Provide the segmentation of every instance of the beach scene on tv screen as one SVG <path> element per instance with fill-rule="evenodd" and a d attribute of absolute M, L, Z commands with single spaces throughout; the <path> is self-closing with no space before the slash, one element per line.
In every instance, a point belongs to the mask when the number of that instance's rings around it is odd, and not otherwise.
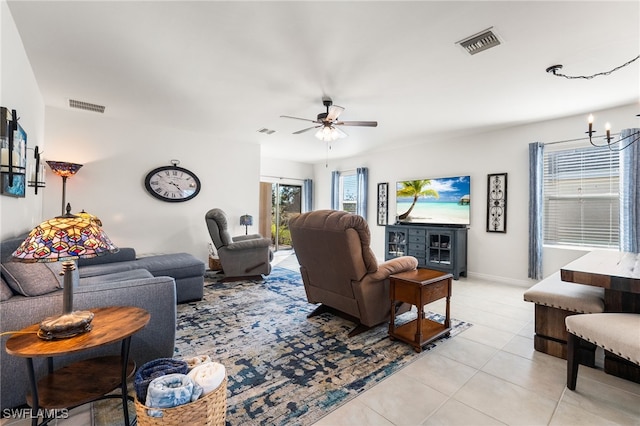
<path fill-rule="evenodd" d="M 402 181 L 396 183 L 396 212 L 398 221 L 407 223 L 444 224 L 469 225 L 470 221 L 470 176 L 460 176 L 456 177 Z"/>

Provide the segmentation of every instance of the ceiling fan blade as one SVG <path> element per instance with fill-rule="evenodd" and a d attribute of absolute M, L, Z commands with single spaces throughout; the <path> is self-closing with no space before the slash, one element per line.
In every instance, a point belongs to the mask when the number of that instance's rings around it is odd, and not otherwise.
<path fill-rule="evenodd" d="M 333 121 L 337 119 L 340 114 L 344 111 L 344 108 L 336 105 L 330 105 L 328 111 L 327 120 L 329 121 Z"/>
<path fill-rule="evenodd" d="M 300 120 L 309 122 L 318 123 L 318 121 L 316 120 L 307 119 L 303 118 L 296 117 L 284 115 L 279 116 L 282 118 L 286 118 Z"/>
<path fill-rule="evenodd" d="M 378 125 L 377 121 L 341 121 L 333 123 L 336 125 L 353 126 L 376 127 Z"/>
<path fill-rule="evenodd" d="M 294 134 L 300 134 L 316 128 L 317 128 L 322 126 L 314 126 L 312 127 L 307 128 L 294 132 L 292 133 Z"/>

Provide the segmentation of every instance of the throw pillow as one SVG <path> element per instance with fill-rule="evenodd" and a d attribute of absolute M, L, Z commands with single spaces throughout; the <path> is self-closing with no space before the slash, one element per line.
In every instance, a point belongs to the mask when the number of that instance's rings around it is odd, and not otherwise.
<path fill-rule="evenodd" d="M 2 274 L 13 291 L 26 296 L 36 296 L 52 292 L 60 288 L 63 277 L 59 276 L 56 271 L 61 271 L 62 267 L 60 261 L 50 265 L 43 263 L 26 263 L 10 261 L 2 264 Z"/>

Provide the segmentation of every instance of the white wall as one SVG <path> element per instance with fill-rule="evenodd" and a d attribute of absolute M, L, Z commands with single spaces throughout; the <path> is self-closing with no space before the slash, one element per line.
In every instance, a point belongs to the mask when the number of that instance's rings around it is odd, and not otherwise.
<path fill-rule="evenodd" d="M 312 164 L 295 162 L 286 160 L 263 157 L 261 161 L 261 169 L 260 173 L 262 181 L 267 182 L 279 182 L 284 183 L 297 182 L 297 184 L 307 178 L 312 179 L 314 171 Z"/>
<path fill-rule="evenodd" d="M 452 139 L 427 137 L 415 145 L 381 152 L 375 152 L 356 158 L 329 160 L 329 168 L 323 163 L 315 165 L 315 209 L 330 208 L 330 175 L 332 170 L 346 170 L 362 167 L 369 167 L 369 197 L 368 218 L 372 234 L 372 248 L 379 258 L 384 258 L 384 227 L 376 225 L 377 183 L 388 182 L 390 187 L 389 212 L 390 224 L 395 216 L 395 183 L 401 180 L 471 175 L 471 225 L 468 232 L 468 264 L 469 274 L 478 277 L 525 286 L 534 283 L 527 278 L 528 264 L 528 144 L 532 142 L 549 142 L 583 137 L 587 127 L 585 115 L 513 127 L 508 129 Z M 487 175 L 493 173 L 508 173 L 507 230 L 506 234 L 486 232 Z M 610 121 L 614 129 L 637 127 L 637 104 L 593 113 L 601 122 Z M 561 266 L 582 255 L 585 251 L 545 248 L 543 264 L 545 276 L 557 271 Z"/>
<path fill-rule="evenodd" d="M 44 103 L 16 27 L 7 5 L 5 1 L 0 1 L 0 105 L 9 109 L 15 109 L 20 117 L 19 122 L 27 134 L 27 147 L 32 148 L 37 145 L 41 151 L 45 149 L 44 138 Z M 29 230 L 40 222 L 42 218 L 42 197 L 43 189 L 39 189 L 37 197 L 33 188 L 26 188 L 25 198 L 16 198 L 0 195 L 0 239 L 12 237 Z M 27 150 L 27 170 L 34 162 L 32 150 Z"/>
<path fill-rule="evenodd" d="M 258 217 L 260 157 L 259 145 L 165 127 L 144 125 L 131 121 L 122 121 L 97 113 L 46 107 L 47 160 L 65 161 L 84 164 L 78 173 L 66 182 L 66 201 L 71 203 L 73 213 L 83 209 L 99 217 L 107 234 L 116 245 L 134 247 L 138 253 L 189 252 L 203 260 L 207 259 L 210 239 L 204 218 L 206 212 L 213 207 L 222 208 L 229 217 L 232 236 L 245 232 L 239 224 L 239 216 L 248 213 Z M 146 193 L 143 180 L 149 170 L 169 164 L 172 159 L 180 160 L 179 165 L 196 173 L 202 183 L 202 190 L 194 199 L 179 203 L 162 202 Z M 55 216 L 61 213 L 62 179 L 50 174 L 44 198 L 44 216 Z"/>

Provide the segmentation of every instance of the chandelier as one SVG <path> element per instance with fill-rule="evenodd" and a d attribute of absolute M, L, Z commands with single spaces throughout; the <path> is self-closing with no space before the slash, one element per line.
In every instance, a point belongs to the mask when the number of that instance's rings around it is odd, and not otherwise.
<path fill-rule="evenodd" d="M 640 131 L 636 130 L 624 137 L 621 134 L 619 140 L 613 140 L 611 133 L 611 127 L 609 122 L 605 123 L 605 134 L 604 139 L 607 143 L 598 144 L 593 141 L 593 135 L 596 131 L 593 130 L 594 117 L 591 113 L 588 118 L 588 131 L 586 132 L 588 135 L 590 144 L 595 147 L 607 147 L 611 150 L 621 151 L 627 148 L 640 139 Z M 637 117 L 640 117 L 638 113 Z M 617 143 L 618 145 L 614 148 Z"/>

